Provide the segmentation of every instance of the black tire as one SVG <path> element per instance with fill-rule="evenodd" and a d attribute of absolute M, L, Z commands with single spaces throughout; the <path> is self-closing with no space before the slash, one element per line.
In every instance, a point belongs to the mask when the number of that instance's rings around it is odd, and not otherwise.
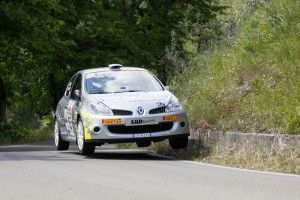
<path fill-rule="evenodd" d="M 68 150 L 69 148 L 69 142 L 65 141 L 62 140 L 59 128 L 57 119 L 55 119 L 54 130 L 54 142 L 55 146 L 58 151 L 64 150 Z"/>
<path fill-rule="evenodd" d="M 135 143 L 138 145 L 136 146 L 141 147 L 149 147 L 151 145 L 151 141 L 140 141 Z"/>
<path fill-rule="evenodd" d="M 188 136 L 184 136 L 186 137 L 181 137 L 177 138 L 169 139 L 169 143 L 172 148 L 175 149 L 179 149 L 186 148 L 188 143 Z"/>
<path fill-rule="evenodd" d="M 83 155 L 89 155 L 94 153 L 95 149 L 95 145 L 96 144 L 92 143 L 85 142 L 85 136 L 83 128 L 83 124 L 81 120 L 79 118 L 78 122 L 77 127 L 76 139 L 77 137 L 77 144 L 79 151 L 80 154 Z"/>

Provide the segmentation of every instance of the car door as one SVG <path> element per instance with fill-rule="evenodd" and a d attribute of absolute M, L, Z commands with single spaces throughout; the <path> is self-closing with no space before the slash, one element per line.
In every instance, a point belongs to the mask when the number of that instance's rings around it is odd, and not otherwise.
<path fill-rule="evenodd" d="M 70 99 L 68 103 L 67 110 L 67 115 L 68 131 L 70 135 L 75 137 L 76 136 L 77 126 L 77 122 L 78 110 L 80 105 L 81 99 L 76 96 L 75 94 L 75 90 L 77 90 L 81 92 L 81 84 L 82 78 L 81 74 L 78 74 L 75 80 L 74 84 L 70 93 Z"/>
<path fill-rule="evenodd" d="M 70 80 L 67 85 L 64 95 L 61 99 L 58 104 L 57 111 L 57 115 L 61 124 L 60 129 L 61 135 L 64 139 L 65 138 L 69 137 L 69 124 L 67 119 L 68 113 L 68 107 L 70 99 L 71 90 L 77 76 L 77 74 L 75 74 Z"/>

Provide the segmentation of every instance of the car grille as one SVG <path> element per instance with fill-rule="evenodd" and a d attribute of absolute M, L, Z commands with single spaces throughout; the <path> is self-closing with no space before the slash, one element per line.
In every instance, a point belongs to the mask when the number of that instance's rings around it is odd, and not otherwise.
<path fill-rule="evenodd" d="M 172 129 L 173 125 L 173 122 L 164 122 L 166 123 L 162 123 L 155 125 L 150 125 L 132 126 L 123 126 L 125 125 L 119 126 L 108 126 L 108 130 L 112 133 L 122 134 L 141 133 L 148 133 L 155 132 L 166 131 Z"/>
<path fill-rule="evenodd" d="M 166 107 L 158 107 L 160 108 L 156 108 L 149 111 L 149 114 L 154 114 L 165 113 L 166 111 Z"/>
<path fill-rule="evenodd" d="M 119 110 L 113 109 L 112 111 L 114 115 L 124 115 L 122 116 L 127 115 L 133 115 L 133 112 L 132 111 L 124 110 Z"/>

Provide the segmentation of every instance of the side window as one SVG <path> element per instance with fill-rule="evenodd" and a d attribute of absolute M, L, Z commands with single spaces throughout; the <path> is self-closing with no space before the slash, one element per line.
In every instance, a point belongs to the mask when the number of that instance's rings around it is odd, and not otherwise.
<path fill-rule="evenodd" d="M 71 99 L 76 99 L 75 94 L 74 96 L 74 91 L 77 90 L 81 91 L 81 81 L 82 79 L 80 74 L 77 76 L 71 91 Z"/>
<path fill-rule="evenodd" d="M 65 94 L 69 99 L 70 95 L 72 86 L 76 77 L 76 73 L 70 80 L 66 88 Z"/>

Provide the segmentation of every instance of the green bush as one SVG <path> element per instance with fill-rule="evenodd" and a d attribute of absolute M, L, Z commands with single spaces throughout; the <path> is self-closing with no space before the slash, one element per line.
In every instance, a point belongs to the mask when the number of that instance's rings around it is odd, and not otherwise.
<path fill-rule="evenodd" d="M 29 129 L 19 125 L 10 123 L 6 121 L 1 121 L 0 124 L 0 144 L 4 144 L 17 143 L 21 141 L 27 141 L 33 139 L 35 136 L 31 133 Z"/>
<path fill-rule="evenodd" d="M 35 113 L 37 113 L 34 108 L 34 105 L 29 106 L 27 105 L 10 105 L 8 111 L 8 121 L 15 123 L 13 124 L 18 124 L 22 126 L 26 127 L 32 130 L 38 129 L 41 125 L 40 119 L 38 115 Z"/>
<path fill-rule="evenodd" d="M 241 18 L 234 17 L 239 15 L 237 4 L 246 9 L 247 1 L 236 0 L 231 3 L 224 1 L 230 5 L 223 20 L 233 21 L 235 28 L 232 38 L 225 30 L 226 26 L 223 27 L 222 41 L 216 43 L 212 48 L 202 52 L 195 51 L 198 44 L 189 39 L 184 45 L 185 51 L 189 53 L 189 66 L 169 82 L 171 90 L 178 96 L 185 107 L 193 126 L 200 128 L 249 132 L 274 132 L 300 134 L 299 127 L 299 114 L 296 109 L 300 101 L 300 87 L 299 83 L 300 77 L 300 5 L 296 1 L 288 0 L 252 1 L 257 5 L 250 8 L 248 15 Z M 233 13 L 230 20 L 225 17 Z"/>
<path fill-rule="evenodd" d="M 50 123 L 37 129 L 33 130 L 19 124 L 9 123 L 11 122 L 6 121 L 2 120 L 4 121 L 0 121 L 0 144 L 17 144 L 29 142 L 43 141 L 53 139 L 53 123 Z"/>

